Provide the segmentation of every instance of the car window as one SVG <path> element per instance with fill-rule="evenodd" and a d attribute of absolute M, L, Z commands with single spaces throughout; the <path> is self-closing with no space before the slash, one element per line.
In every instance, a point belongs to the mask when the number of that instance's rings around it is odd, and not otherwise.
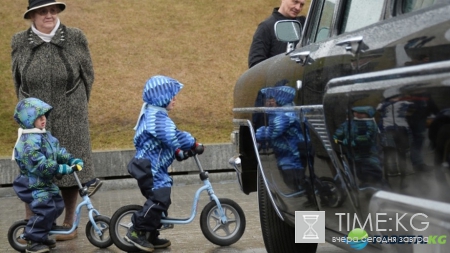
<path fill-rule="evenodd" d="M 381 19 L 383 12 L 384 0 L 349 0 L 345 7 L 344 17 L 342 25 L 341 33 L 352 31 L 375 23 Z"/>
<path fill-rule="evenodd" d="M 315 38 L 314 42 L 319 42 L 325 40 L 330 36 L 330 31 L 329 33 L 332 24 L 333 16 L 335 5 L 336 0 L 326 0 L 324 4 L 322 13 Z"/>
<path fill-rule="evenodd" d="M 405 0 L 403 1 L 402 2 L 402 12 L 405 13 L 406 13 L 418 10 L 432 5 L 438 2 L 437 0 Z"/>

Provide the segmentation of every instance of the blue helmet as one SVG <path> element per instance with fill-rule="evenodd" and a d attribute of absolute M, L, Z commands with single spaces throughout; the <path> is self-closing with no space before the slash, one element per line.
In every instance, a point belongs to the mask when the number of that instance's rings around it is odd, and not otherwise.
<path fill-rule="evenodd" d="M 375 109 L 371 106 L 356 106 L 351 108 L 353 112 L 363 113 L 367 114 L 370 117 L 374 117 L 375 113 Z"/>

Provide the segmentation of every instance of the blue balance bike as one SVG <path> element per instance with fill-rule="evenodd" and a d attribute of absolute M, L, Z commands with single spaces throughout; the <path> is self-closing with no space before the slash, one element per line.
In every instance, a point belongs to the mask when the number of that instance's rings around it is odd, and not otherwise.
<path fill-rule="evenodd" d="M 162 227 L 160 230 L 173 228 L 175 224 L 189 224 L 194 220 L 197 210 L 197 206 L 201 192 L 206 191 L 210 197 L 210 201 L 202 210 L 200 218 L 200 226 L 204 236 L 211 242 L 220 246 L 228 246 L 238 241 L 244 233 L 246 222 L 244 213 L 240 206 L 233 200 L 225 198 L 218 198 L 215 194 L 208 177 L 208 173 L 203 170 L 197 155 L 192 156 L 198 166 L 200 178 L 204 184 L 196 192 L 194 197 L 190 216 L 186 218 L 181 218 L 163 217 L 161 220 Z M 115 245 L 120 249 L 127 252 L 136 252 L 140 250 L 126 240 L 124 238 L 128 230 L 132 225 L 131 218 L 133 213 L 142 209 L 142 205 L 127 205 L 118 209 L 111 218 L 110 227 L 110 235 Z M 147 238 L 151 234 L 147 232 Z"/>
<path fill-rule="evenodd" d="M 86 226 L 85 231 L 87 237 L 90 243 L 99 248 L 106 248 L 112 245 L 113 242 L 109 234 L 109 230 L 110 218 L 102 215 L 95 209 L 88 195 L 87 187 L 83 187 L 77 175 L 77 170 L 80 171 L 81 167 L 77 166 L 74 170 L 73 174 L 77 182 L 79 189 L 79 193 L 83 200 L 78 205 L 76 209 L 76 218 L 70 230 L 53 230 L 49 232 L 49 235 L 54 235 L 61 234 L 65 235 L 70 234 L 77 228 L 80 222 L 81 212 L 82 207 L 86 206 L 89 216 L 89 220 Z M 28 222 L 27 220 L 16 221 L 8 230 L 8 240 L 12 248 L 20 252 L 25 252 L 27 246 L 26 241 L 23 235 L 23 232 Z"/>

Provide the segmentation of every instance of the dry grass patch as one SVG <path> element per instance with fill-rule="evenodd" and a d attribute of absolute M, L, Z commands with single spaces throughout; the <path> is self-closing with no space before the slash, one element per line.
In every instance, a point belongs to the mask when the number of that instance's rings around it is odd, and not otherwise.
<path fill-rule="evenodd" d="M 215 1 L 205 0 L 191 1 L 157 0 L 153 1 L 105 0 L 66 1 L 67 9 L 59 15 L 63 24 L 81 28 L 88 38 L 94 63 L 95 79 L 90 105 L 90 124 L 93 150 L 132 148 L 133 129 L 142 103 L 141 93 L 145 82 L 149 77 L 159 74 L 173 77 L 186 85 L 177 98 L 176 108 L 170 114 L 179 128 L 190 132 L 204 143 L 220 143 L 229 142 L 229 135 L 232 130 L 232 119 L 233 89 L 235 82 L 242 73 L 247 70 L 247 56 L 253 33 L 258 23 L 269 15 L 273 7 L 279 4 L 279 1 L 270 0 L 252 1 Z M 0 134 L 0 155 L 5 156 L 10 154 L 16 139 L 17 126 L 12 117 L 14 107 L 17 102 L 11 77 L 10 54 L 10 41 L 13 34 L 21 30 L 27 29 L 29 25 L 22 17 L 28 1 L 2 0 L 5 7 L 0 9 L 0 87 L 2 91 L 0 95 L 0 118 L 3 130 Z"/>

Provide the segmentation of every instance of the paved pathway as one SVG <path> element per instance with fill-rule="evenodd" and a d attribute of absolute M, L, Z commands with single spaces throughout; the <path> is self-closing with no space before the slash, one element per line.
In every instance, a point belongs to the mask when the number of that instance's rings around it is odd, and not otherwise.
<path fill-rule="evenodd" d="M 218 253 L 262 253 L 266 252 L 262 238 L 260 227 L 256 193 L 246 195 L 241 192 L 237 181 L 216 182 L 212 181 L 216 195 L 221 198 L 231 198 L 241 206 L 245 213 L 247 221 L 246 230 L 242 238 L 236 243 L 227 247 L 219 247 L 209 242 L 202 234 L 199 223 L 200 212 L 209 201 L 207 194 L 203 193 L 199 203 L 197 216 L 192 223 L 185 225 L 177 225 L 174 229 L 162 231 L 161 236 L 172 240 L 172 246 L 163 250 L 155 250 L 156 253 L 174 252 L 189 253 L 193 252 Z M 138 189 L 125 189 L 121 190 L 105 190 L 97 192 L 91 199 L 95 207 L 102 215 L 111 216 L 120 206 L 131 204 L 144 204 L 144 199 Z M 23 204 L 17 197 L 2 197 L 0 201 L 0 229 L 4 232 L 0 233 L 0 252 L 14 252 L 6 238 L 9 226 L 15 221 L 23 218 L 24 212 Z M 87 240 L 84 230 L 88 219 L 86 209 L 83 209 L 81 223 L 78 229 L 78 239 L 64 242 L 58 242 L 57 247 L 51 251 L 52 253 L 75 252 L 91 253 L 122 252 L 115 245 L 105 249 L 98 249 Z M 172 217 L 180 217 L 185 218 L 189 215 L 194 193 L 200 184 L 194 185 L 178 185 L 173 187 L 172 196 L 172 204 L 169 210 Z M 318 253 L 341 253 L 346 252 L 327 243 L 319 245 Z M 60 217 L 58 224 L 62 222 Z"/>

